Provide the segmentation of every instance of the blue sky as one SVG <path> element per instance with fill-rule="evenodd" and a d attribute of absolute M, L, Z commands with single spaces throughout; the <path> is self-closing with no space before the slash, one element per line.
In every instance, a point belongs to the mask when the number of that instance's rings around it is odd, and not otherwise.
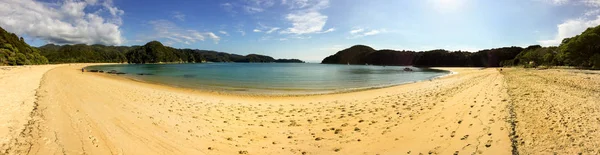
<path fill-rule="evenodd" d="M 0 0 L 0 26 L 25 37 L 31 45 L 40 46 L 47 43 L 72 44 L 140 45 L 153 40 L 158 40 L 171 47 L 215 50 L 243 55 L 253 53 L 269 55 L 278 58 L 297 58 L 308 61 L 318 62 L 323 58 L 338 51 L 356 44 L 365 44 L 377 49 L 418 50 L 442 49 L 475 51 L 482 49 L 507 46 L 524 46 L 539 44 L 547 46 L 556 45 L 565 37 L 571 37 L 592 26 L 600 25 L 600 0 L 229 0 L 183 0 L 179 1 L 149 0 L 143 1 L 119 0 Z"/>

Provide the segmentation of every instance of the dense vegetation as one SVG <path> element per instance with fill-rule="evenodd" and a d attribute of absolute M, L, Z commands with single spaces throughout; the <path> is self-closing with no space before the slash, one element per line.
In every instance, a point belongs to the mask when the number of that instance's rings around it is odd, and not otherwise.
<path fill-rule="evenodd" d="M 269 56 L 254 54 L 250 54 L 245 56 L 220 52 L 203 50 L 181 49 L 177 49 L 162 45 L 159 41 L 152 41 L 143 46 L 135 48 L 126 53 L 125 54 L 129 63 L 143 64 L 146 63 L 159 63 L 163 62 L 168 63 L 191 63 L 214 62 L 228 62 L 251 63 L 260 63 L 283 62 L 289 62 L 302 63 L 302 61 L 295 59 L 275 59 Z"/>
<path fill-rule="evenodd" d="M 305 63 L 297 59 L 277 59 L 267 56 L 255 54 L 250 54 L 245 56 L 214 51 L 185 49 L 177 49 L 166 46 L 157 41 L 150 42 L 143 46 L 114 46 L 78 44 L 74 45 L 62 45 L 48 44 L 37 48 L 31 47 L 20 38 L 13 33 L 9 33 L 0 27 L 0 65 L 25 65 L 55 63 L 98 63 L 102 62 L 117 63 L 134 63 L 138 64 L 143 63 L 192 63 L 215 62 L 231 62 L 254 63 Z"/>
<path fill-rule="evenodd" d="M 505 62 L 505 65 L 521 65 L 526 67 L 549 66 L 573 66 L 583 68 L 600 69 L 600 26 L 589 28 L 581 34 L 571 38 L 564 39 L 559 47 L 542 47 L 538 45 L 530 46 L 521 52 L 514 60 Z"/>
<path fill-rule="evenodd" d="M 499 67 L 503 61 L 511 60 L 523 50 L 521 47 L 508 47 L 495 49 L 483 50 L 475 53 L 460 51 L 453 52 L 445 50 L 434 50 L 421 52 L 409 51 L 379 50 L 375 50 L 370 47 L 362 45 L 357 45 L 341 51 L 324 59 L 321 63 L 330 64 L 361 64 L 383 65 L 406 66 L 410 65 L 427 67 L 434 66 L 459 67 Z"/>
<path fill-rule="evenodd" d="M 44 56 L 40 55 L 40 51 L 35 48 L 31 47 L 26 43 L 24 42 L 23 38 L 19 38 L 16 34 L 5 31 L 4 29 L 0 27 L 0 65 L 24 65 L 41 64 L 45 64 L 49 62 Z"/>
<path fill-rule="evenodd" d="M 254 54 L 252 54 L 245 56 L 221 52 L 201 50 L 183 49 L 176 49 L 171 47 L 165 46 L 161 43 L 157 41 L 153 41 L 141 46 L 134 46 L 130 47 L 124 46 L 85 45 L 84 44 L 72 45 L 66 45 L 62 46 L 50 44 L 38 48 L 42 51 L 42 54 L 48 58 L 51 63 L 65 63 L 88 62 L 99 62 L 128 63 L 140 64 L 149 63 L 192 63 L 215 62 L 254 62 L 258 63 L 279 62 L 289 62 L 287 61 L 280 61 L 285 59 L 276 60 L 272 57 Z"/>
<path fill-rule="evenodd" d="M 494 67 L 518 65 L 527 67 L 548 66 L 575 66 L 581 68 L 600 69 L 600 26 L 589 28 L 581 34 L 571 38 L 564 39 L 559 47 L 544 47 L 537 45 L 530 46 L 524 49 L 519 47 L 506 47 L 475 52 L 436 50 L 418 52 L 412 51 L 377 50 L 363 45 L 357 45 L 339 52 L 324 59 L 321 63 L 332 64 L 348 64 L 397 65 L 407 65 L 431 67 L 435 66 L 470 67 Z M 163 45 L 157 41 L 150 42 L 143 46 L 112 46 L 79 44 L 75 45 L 58 45 L 50 44 L 37 48 L 31 47 L 15 34 L 6 31 L 0 27 L 0 65 L 23 65 L 57 63 L 97 62 L 130 63 L 186 63 L 225 62 L 268 63 L 272 62 L 283 63 L 304 63 L 297 59 L 275 59 L 265 55 L 250 54 L 245 56 L 214 51 L 187 49 L 177 49 Z"/>
<path fill-rule="evenodd" d="M 46 57 L 52 63 L 95 63 L 99 62 L 122 63 L 127 62 L 124 53 L 133 47 L 119 46 L 90 45 L 81 44 L 73 45 L 66 45 L 62 46 L 51 44 L 50 44 L 39 47 L 42 52 L 42 55 Z"/>
<path fill-rule="evenodd" d="M 278 59 L 273 62 L 277 63 L 305 63 L 304 61 L 297 59 Z"/>
<path fill-rule="evenodd" d="M 412 51 L 375 50 L 370 47 L 362 45 L 358 45 L 341 51 L 324 59 L 321 63 L 330 64 L 359 64 L 388 65 L 402 65 L 425 66 L 431 67 L 436 66 L 471 67 L 491 67 L 512 66 L 517 65 L 526 67 L 551 66 L 573 66 L 581 68 L 600 69 L 600 26 L 589 28 L 581 34 L 571 38 L 564 39 L 559 47 L 544 47 L 537 45 L 530 46 L 524 49 L 519 47 L 508 47 L 478 51 L 474 53 L 461 51 L 457 51 L 453 52 L 445 50 L 435 50 L 418 52 Z"/>

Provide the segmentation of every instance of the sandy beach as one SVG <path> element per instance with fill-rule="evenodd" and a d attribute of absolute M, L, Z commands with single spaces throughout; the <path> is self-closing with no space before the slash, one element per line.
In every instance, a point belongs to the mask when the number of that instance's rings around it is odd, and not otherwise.
<path fill-rule="evenodd" d="M 303 154 L 512 154 L 516 153 L 525 154 L 600 154 L 600 148 L 600 75 L 596 72 L 577 72 L 569 70 L 547 70 L 505 69 L 501 73 L 498 69 L 460 68 L 439 68 L 459 73 L 428 81 L 424 81 L 386 88 L 326 95 L 278 97 L 227 95 L 144 83 L 101 73 L 82 73 L 79 69 L 90 64 L 72 65 L 5 67 L 0 70 L 0 84 L 2 99 L 0 103 L 0 154 Z"/>

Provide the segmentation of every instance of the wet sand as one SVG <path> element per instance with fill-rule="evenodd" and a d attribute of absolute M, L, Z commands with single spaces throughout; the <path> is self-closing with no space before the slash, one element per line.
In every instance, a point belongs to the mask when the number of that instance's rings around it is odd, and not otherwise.
<path fill-rule="evenodd" d="M 81 73 L 79 69 L 86 65 L 65 65 L 46 72 L 42 70 L 31 72 L 44 75 L 38 88 L 31 88 L 37 98 L 26 118 L 30 121 L 21 125 L 22 130 L 7 142 L 0 143 L 2 147 L 1 154 L 511 154 L 514 148 L 522 154 L 553 153 L 597 153 L 598 105 L 600 75 L 561 71 L 566 74 L 555 75 L 559 70 L 540 71 L 517 69 L 501 72 L 496 69 L 454 68 L 440 68 L 460 73 L 438 79 L 379 89 L 328 95 L 278 97 L 228 95 L 177 88 L 139 82 L 101 73 Z M 551 78 L 565 83 L 552 85 L 540 83 L 521 77 L 528 74 Z M 558 97 L 546 97 L 529 91 L 549 89 Z M 8 71 L 0 76 L 19 75 L 24 73 Z M 545 131 L 544 127 L 555 127 L 552 131 L 561 130 L 560 134 Z M 18 104 L 2 100 L 1 105 Z M 555 121 L 545 121 L 541 114 Z M 4 89 L 7 80 L 0 79 Z M 531 105 L 535 100 L 541 104 Z M 551 111 L 547 107 L 557 107 Z"/>

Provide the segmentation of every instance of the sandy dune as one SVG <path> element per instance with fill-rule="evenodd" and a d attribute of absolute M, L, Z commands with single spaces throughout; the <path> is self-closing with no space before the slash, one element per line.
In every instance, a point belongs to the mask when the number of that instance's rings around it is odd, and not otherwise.
<path fill-rule="evenodd" d="M 550 153 L 598 153 L 598 95 L 599 75 L 553 71 L 525 71 L 521 69 L 499 72 L 495 69 L 471 69 L 449 68 L 460 73 L 439 79 L 374 90 L 337 94 L 295 97 L 271 97 L 228 95 L 197 91 L 136 82 L 115 76 L 97 73 L 80 73 L 81 65 L 58 67 L 46 73 L 38 90 L 38 108 L 31 113 L 32 120 L 20 136 L 7 143 L 2 143 L 2 154 L 511 154 L 514 147 L 523 154 Z M 543 96 L 544 92 L 530 92 L 528 96 L 520 93 L 540 90 L 549 91 L 556 96 Z M 523 75 L 546 79 L 546 83 L 534 81 Z M 7 71 L 7 75 L 20 73 Z M 518 135 L 511 140 L 511 133 Z M 566 74 L 556 76 L 554 72 Z"/>

